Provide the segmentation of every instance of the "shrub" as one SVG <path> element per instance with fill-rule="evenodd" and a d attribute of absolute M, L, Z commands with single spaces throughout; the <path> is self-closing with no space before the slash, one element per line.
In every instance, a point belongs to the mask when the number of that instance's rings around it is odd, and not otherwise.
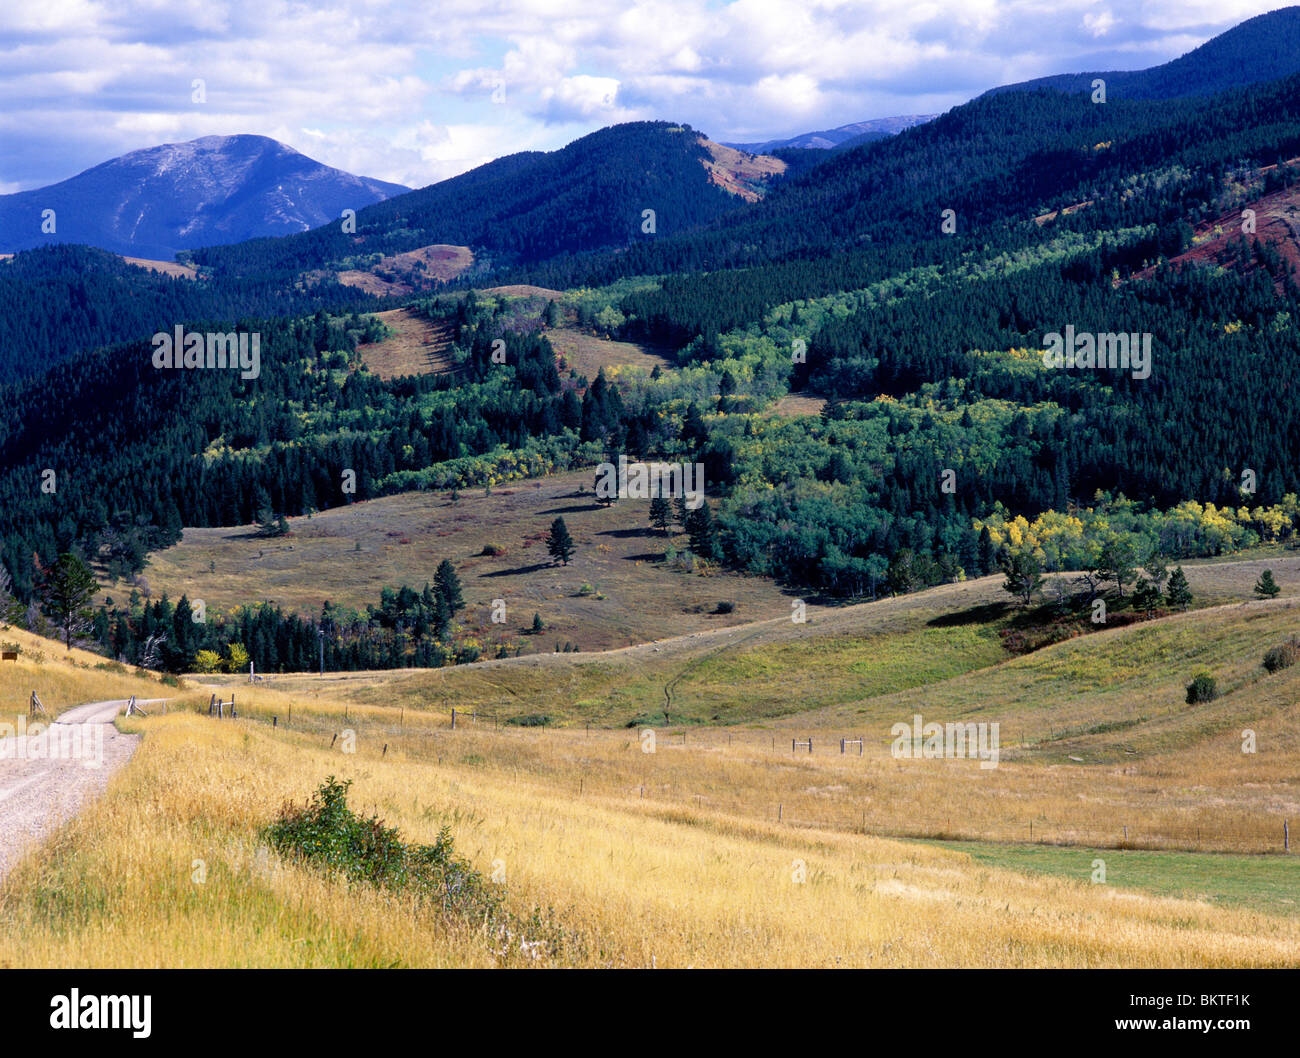
<path fill-rule="evenodd" d="M 715 613 L 720 614 L 730 614 L 734 612 L 735 607 L 735 603 L 730 601 L 719 601 L 717 605 Z"/>
<path fill-rule="evenodd" d="M 282 856 L 341 874 L 347 879 L 394 891 L 409 892 L 440 905 L 443 910 L 492 918 L 501 912 L 501 898 L 488 890 L 485 880 L 470 864 L 457 858 L 449 829 L 443 826 L 434 845 L 405 844 L 396 829 L 385 826 L 377 816 L 366 818 L 356 815 L 346 803 L 351 780 L 340 782 L 330 775 L 306 805 L 285 804 L 277 820 L 263 830 L 263 838 Z"/>
<path fill-rule="evenodd" d="M 1263 666 L 1268 672 L 1272 673 L 1293 665 L 1300 657 L 1300 642 L 1293 638 L 1287 642 L 1269 649 L 1263 657 Z"/>
<path fill-rule="evenodd" d="M 545 727 L 549 722 L 549 716 L 544 714 L 527 714 L 507 719 L 507 724 L 524 727 Z"/>
<path fill-rule="evenodd" d="M 494 543 L 485 544 L 480 553 L 481 556 L 494 557 L 501 556 L 506 554 L 506 548 L 500 544 Z"/>
<path fill-rule="evenodd" d="M 1207 673 L 1198 673 L 1187 687 L 1186 703 L 1195 704 L 1213 701 L 1218 695 L 1216 682 L 1213 676 Z"/>

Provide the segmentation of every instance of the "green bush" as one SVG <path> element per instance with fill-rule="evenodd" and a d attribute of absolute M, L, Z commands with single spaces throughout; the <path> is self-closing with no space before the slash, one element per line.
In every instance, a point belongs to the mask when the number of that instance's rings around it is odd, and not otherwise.
<path fill-rule="evenodd" d="M 1216 682 L 1213 676 L 1207 673 L 1198 673 L 1187 687 L 1186 703 L 1195 704 L 1213 701 L 1218 695 Z"/>
<path fill-rule="evenodd" d="M 440 905 L 444 911 L 491 917 L 501 912 L 501 897 L 489 891 L 483 876 L 464 860 L 457 859 L 449 829 L 444 826 L 433 846 L 403 842 L 397 829 L 385 826 L 376 815 L 366 818 L 356 815 L 346 803 L 351 780 L 340 782 L 330 775 L 307 804 L 300 806 L 290 803 L 283 808 L 277 821 L 264 829 L 263 836 L 270 846 L 284 857 L 340 873 L 349 880 L 399 892 L 409 892 Z"/>
<path fill-rule="evenodd" d="M 508 719 L 507 723 L 513 725 L 525 727 L 535 727 L 546 726 L 550 720 L 549 716 L 544 714 L 526 714 Z"/>

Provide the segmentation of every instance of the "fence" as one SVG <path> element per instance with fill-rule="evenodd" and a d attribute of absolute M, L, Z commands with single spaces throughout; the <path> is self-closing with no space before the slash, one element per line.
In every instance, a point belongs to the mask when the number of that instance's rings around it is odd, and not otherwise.
<path fill-rule="evenodd" d="M 962 801 L 956 814 L 949 807 L 931 808 L 928 790 L 904 791 L 902 796 L 880 796 L 878 785 L 894 771 L 876 767 L 864 792 L 828 800 L 795 787 L 746 797 L 632 777 L 610 781 L 588 772 L 549 782 L 544 774 L 502 763 L 499 773 L 547 792 L 568 789 L 582 796 L 599 796 L 659 803 L 752 818 L 766 818 L 790 827 L 845 832 L 885 838 L 1071 847 L 1075 848 L 1272 853 L 1289 852 L 1289 819 L 1265 813 L 1198 808 L 1191 819 L 1178 820 L 1178 811 L 1151 810 L 1098 817 L 1096 810 L 1080 809 L 1077 817 L 1065 811 L 1055 818 L 1033 812 L 1025 801 Z M 499 716 L 456 708 L 456 727 L 434 713 L 421 711 L 424 729 L 405 727 L 403 709 L 396 722 L 353 718 L 350 727 L 375 731 L 364 743 L 381 760 L 390 749 L 443 764 L 444 754 L 463 739 L 526 740 L 533 734 L 525 727 L 501 724 Z M 657 752 L 721 751 L 766 757 L 777 749 L 774 734 L 703 728 L 693 732 L 690 748 L 660 738 Z M 814 755 L 838 761 L 856 744 L 862 758 L 867 738 L 843 736 L 836 754 L 833 737 L 827 739 L 830 749 Z M 626 744 L 627 731 L 597 728 L 595 736 Z M 792 753 L 804 748 L 813 756 L 813 738 L 792 739 Z M 990 808 L 983 818 L 973 818 L 963 807 L 976 803 Z M 589 727 L 560 730 L 584 741 L 593 735 Z M 278 726 L 278 716 L 243 716 Z M 337 744 L 338 731 L 324 726 L 331 748 Z M 828 775 L 843 776 L 847 760 Z M 489 718 L 495 727 L 473 729 Z M 909 770 L 904 761 L 897 761 L 899 774 Z"/>

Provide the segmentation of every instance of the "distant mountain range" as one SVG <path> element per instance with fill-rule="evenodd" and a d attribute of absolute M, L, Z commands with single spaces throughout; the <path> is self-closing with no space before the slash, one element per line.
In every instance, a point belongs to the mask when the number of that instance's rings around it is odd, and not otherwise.
<path fill-rule="evenodd" d="M 1232 88 L 1279 79 L 1300 72 L 1300 7 L 1293 6 L 1250 18 L 1177 59 L 1155 67 L 1138 71 L 1102 71 L 1048 76 L 992 89 L 984 95 L 1039 89 L 1048 89 L 1069 93 L 1092 92 L 1092 82 L 1099 78 L 1106 82 L 1107 98 L 1164 99 L 1212 95 Z"/>
<path fill-rule="evenodd" d="M 886 138 L 903 130 L 930 120 L 936 115 L 907 115 L 881 118 L 847 124 L 833 129 L 804 133 L 788 138 L 745 143 L 727 143 L 723 145 L 754 154 L 767 154 L 777 150 L 794 148 L 829 150 L 851 146 Z"/>
<path fill-rule="evenodd" d="M 411 189 L 401 185 L 355 176 L 315 161 L 271 138 L 252 135 L 207 137 L 130 152 L 49 187 L 0 196 L 0 252 L 12 252 L 57 243 L 84 243 L 119 253 L 141 257 L 170 259 L 181 249 L 305 231 L 336 219 L 345 207 L 358 210 Z M 54 232 L 48 235 L 41 230 L 46 210 L 54 210 Z"/>

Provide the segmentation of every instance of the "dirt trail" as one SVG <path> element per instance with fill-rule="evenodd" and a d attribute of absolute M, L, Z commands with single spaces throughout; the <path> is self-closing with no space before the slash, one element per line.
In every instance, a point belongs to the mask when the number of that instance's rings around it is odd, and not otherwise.
<path fill-rule="evenodd" d="M 112 773 L 130 758 L 140 738 L 119 733 L 112 722 L 127 700 L 89 703 L 66 711 L 53 723 L 30 724 L 32 734 L 23 729 L 0 740 L 0 880 L 12 868 L 30 845 L 42 839 L 80 810 L 89 800 L 103 792 Z"/>

